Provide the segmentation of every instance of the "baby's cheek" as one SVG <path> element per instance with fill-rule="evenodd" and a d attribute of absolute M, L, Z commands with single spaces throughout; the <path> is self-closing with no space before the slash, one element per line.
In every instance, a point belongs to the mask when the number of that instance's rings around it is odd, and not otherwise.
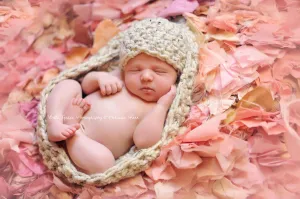
<path fill-rule="evenodd" d="M 166 82 L 162 82 L 159 87 L 159 95 L 163 96 L 164 95 L 168 92 L 169 92 L 169 91 L 171 87 L 171 85 L 170 85 Z"/>
<path fill-rule="evenodd" d="M 177 80 L 172 77 L 168 76 L 164 77 L 162 80 L 162 84 L 167 87 L 171 87 L 176 81 Z"/>
<path fill-rule="evenodd" d="M 135 80 L 135 78 L 133 76 L 129 75 L 125 77 L 125 82 L 124 80 L 125 84 L 130 85 L 134 84 Z"/>

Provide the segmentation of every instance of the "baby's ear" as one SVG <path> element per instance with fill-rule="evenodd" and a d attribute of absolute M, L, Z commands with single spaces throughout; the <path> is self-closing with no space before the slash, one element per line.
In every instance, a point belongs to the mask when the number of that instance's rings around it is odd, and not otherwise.
<path fill-rule="evenodd" d="M 124 67 L 121 67 L 120 72 L 121 70 L 121 79 L 124 80 L 125 78 L 125 72 Z"/>
<path fill-rule="evenodd" d="M 175 83 L 177 86 L 180 80 L 180 74 L 179 75 L 178 73 L 177 78 Z"/>

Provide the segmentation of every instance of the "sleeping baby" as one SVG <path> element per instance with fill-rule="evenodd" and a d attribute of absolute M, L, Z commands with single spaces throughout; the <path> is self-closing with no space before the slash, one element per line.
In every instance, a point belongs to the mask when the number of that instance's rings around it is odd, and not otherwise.
<path fill-rule="evenodd" d="M 75 80 L 64 80 L 57 84 L 51 92 L 47 101 L 47 131 L 49 140 L 54 142 L 65 141 L 68 154 L 78 169 L 87 174 L 100 173 L 115 165 L 115 160 L 126 153 L 134 145 L 139 149 L 151 147 L 161 139 L 165 119 L 176 94 L 175 84 L 181 71 L 182 64 L 180 59 L 184 54 L 185 40 L 184 29 L 176 24 L 160 18 L 142 20 L 134 24 L 127 30 L 122 33 L 120 60 L 121 67 L 111 72 L 93 71 L 89 73 L 83 78 L 81 85 Z M 82 90 L 87 96 L 82 98 Z"/>

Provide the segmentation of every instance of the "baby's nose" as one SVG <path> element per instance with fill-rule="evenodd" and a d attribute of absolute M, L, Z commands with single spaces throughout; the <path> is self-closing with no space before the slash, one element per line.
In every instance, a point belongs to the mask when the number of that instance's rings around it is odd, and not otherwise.
<path fill-rule="evenodd" d="M 153 80 L 153 76 L 150 70 L 144 70 L 141 75 L 141 81 L 152 81 Z"/>

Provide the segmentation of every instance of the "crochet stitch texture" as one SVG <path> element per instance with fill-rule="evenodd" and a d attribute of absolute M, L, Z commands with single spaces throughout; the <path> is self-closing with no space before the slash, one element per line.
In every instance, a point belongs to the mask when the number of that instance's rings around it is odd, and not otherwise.
<path fill-rule="evenodd" d="M 88 184 L 98 186 L 103 186 L 108 184 L 117 182 L 125 178 L 131 177 L 148 168 L 153 160 L 159 156 L 161 147 L 169 143 L 177 134 L 181 126 L 190 110 L 192 93 L 195 77 L 198 71 L 198 47 L 195 37 L 186 25 L 174 23 L 162 18 L 152 18 L 132 23 L 130 28 L 120 33 L 116 36 L 104 47 L 96 54 L 83 63 L 73 68 L 61 72 L 56 78 L 52 79 L 45 89 L 42 91 L 39 106 L 37 133 L 39 149 L 44 161 L 45 165 L 57 175 L 71 183 L 82 185 Z M 70 160 L 64 149 L 60 147 L 55 143 L 49 141 L 46 129 L 46 104 L 49 94 L 56 84 L 65 79 L 76 79 L 81 75 L 85 74 L 93 70 L 101 70 L 106 63 L 118 57 L 120 58 L 120 67 L 124 66 L 128 60 L 142 52 L 157 57 L 170 64 L 177 70 L 180 75 L 176 96 L 168 112 L 164 127 L 160 141 L 153 146 L 146 149 L 138 150 L 134 147 L 127 153 L 118 159 L 113 167 L 102 173 L 88 175 L 77 170 Z"/>

